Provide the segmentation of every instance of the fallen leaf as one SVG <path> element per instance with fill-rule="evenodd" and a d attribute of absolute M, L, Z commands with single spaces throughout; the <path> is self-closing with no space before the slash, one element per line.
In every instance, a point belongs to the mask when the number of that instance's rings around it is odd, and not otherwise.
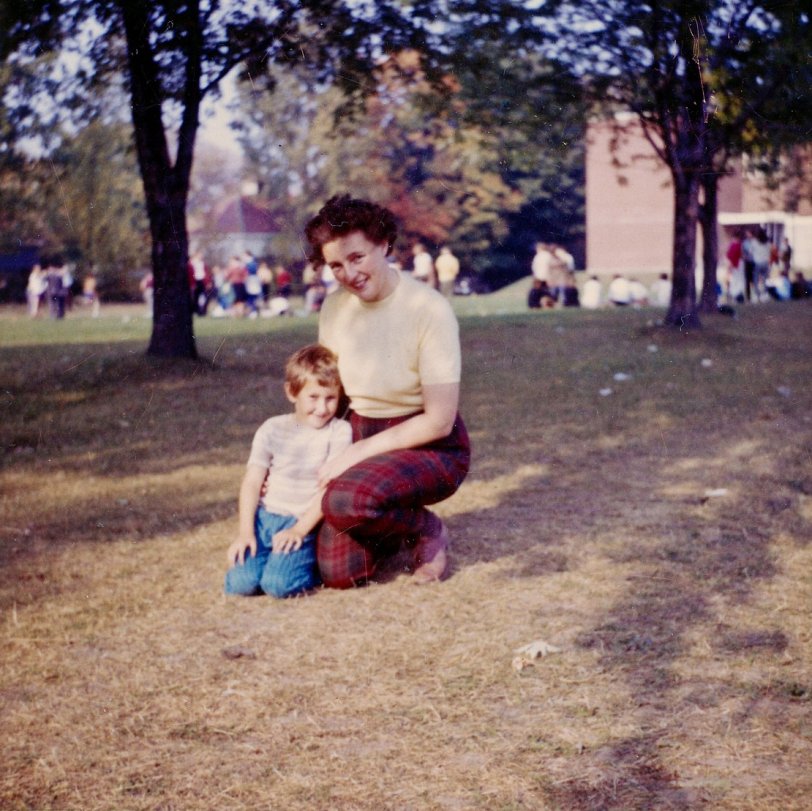
<path fill-rule="evenodd" d="M 242 646 L 237 645 L 233 646 L 228 646 L 222 650 L 222 655 L 229 659 L 238 659 L 240 658 L 255 659 L 257 654 L 251 650 Z"/>
<path fill-rule="evenodd" d="M 556 653 L 561 652 L 561 648 L 555 646 L 543 640 L 537 640 L 515 650 L 514 653 L 528 656 L 532 659 L 543 657 L 551 653 Z"/>
<path fill-rule="evenodd" d="M 724 496 L 728 494 L 728 488 L 716 488 L 714 489 L 709 489 L 704 492 L 704 498 L 715 498 Z"/>
<path fill-rule="evenodd" d="M 553 645 L 543 640 L 537 640 L 515 650 L 514 653 L 517 654 L 512 661 L 513 670 L 520 671 L 532 665 L 535 660 L 546 656 L 553 653 L 561 652 L 561 648 Z"/>

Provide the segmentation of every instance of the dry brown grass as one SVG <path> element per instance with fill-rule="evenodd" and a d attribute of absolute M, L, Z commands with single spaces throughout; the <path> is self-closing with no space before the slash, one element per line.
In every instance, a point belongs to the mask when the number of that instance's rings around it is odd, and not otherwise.
<path fill-rule="evenodd" d="M 278 376 L 287 353 L 312 337 L 312 323 L 268 334 L 251 326 L 200 339 L 217 364 L 170 368 L 143 360 L 138 343 L 22 346 L 0 349 L 0 374 L 5 395 L 1 569 L 0 808 L 86 811 L 197 809 L 503 810 L 512 809 L 809 809 L 812 792 L 812 531 L 812 396 L 809 385 L 810 307 L 767 305 L 747 310 L 738 321 L 710 319 L 702 335 L 667 334 L 650 325 L 650 312 L 521 314 L 462 321 L 466 366 L 464 410 L 475 445 L 475 465 L 458 495 L 438 507 L 455 537 L 453 578 L 420 590 L 394 570 L 367 589 L 288 600 L 226 599 L 221 594 L 225 547 L 234 528 L 236 490 L 252 430 L 266 414 L 284 408 Z M 562 648 L 519 673 L 510 666 L 514 649 L 539 638 Z"/>

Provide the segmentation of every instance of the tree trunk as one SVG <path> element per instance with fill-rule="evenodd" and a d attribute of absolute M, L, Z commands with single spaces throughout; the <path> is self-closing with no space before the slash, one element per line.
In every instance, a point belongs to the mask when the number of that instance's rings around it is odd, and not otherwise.
<path fill-rule="evenodd" d="M 188 239 L 185 226 L 185 205 L 169 202 L 157 207 L 155 212 L 150 214 L 152 238 L 152 262 L 154 282 L 153 305 L 153 328 L 147 353 L 154 356 L 173 358 L 196 358 L 197 354 L 193 329 L 193 315 L 187 270 L 188 256 Z"/>
<path fill-rule="evenodd" d="M 672 295 L 670 305 L 665 320 L 666 324 L 682 328 L 697 328 L 701 326 L 696 303 L 695 267 L 696 263 L 696 233 L 699 204 L 698 198 L 699 184 L 696 173 L 689 172 L 674 178 L 675 198 Z"/>
<path fill-rule="evenodd" d="M 701 294 L 700 309 L 701 313 L 715 313 L 718 309 L 717 272 L 718 258 L 718 231 L 717 227 L 718 211 L 718 175 L 709 171 L 702 178 L 702 187 L 704 191 L 704 201 L 700 211 L 700 219 L 703 241 L 703 281 Z"/>
<path fill-rule="evenodd" d="M 200 102 L 198 37 L 190 35 L 187 51 L 187 86 L 184 92 L 182 121 L 176 165 L 171 164 L 162 114 L 164 95 L 159 68 L 149 37 L 149 27 L 143 21 L 148 18 L 146 5 L 140 0 L 127 0 L 120 3 L 127 40 L 132 111 L 137 154 L 142 177 L 152 242 L 152 264 L 154 283 L 153 312 L 153 330 L 147 354 L 170 358 L 197 358 L 187 269 L 188 259 L 188 237 L 186 225 L 186 209 L 193 148 Z M 189 8 L 192 19 L 196 20 L 197 3 L 192 2 Z"/>

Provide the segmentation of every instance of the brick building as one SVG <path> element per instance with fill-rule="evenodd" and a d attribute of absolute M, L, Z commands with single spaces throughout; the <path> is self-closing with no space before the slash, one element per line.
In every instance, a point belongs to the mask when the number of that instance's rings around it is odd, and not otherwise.
<path fill-rule="evenodd" d="M 588 132 L 586 159 L 586 264 L 588 272 L 600 275 L 622 272 L 628 275 L 667 272 L 671 271 L 674 199 L 669 170 L 658 158 L 633 117 L 623 116 L 614 121 L 592 122 Z M 793 266 L 807 270 L 812 269 L 812 204 L 808 192 L 812 175 L 810 153 L 806 150 L 806 175 L 773 190 L 768 188 L 762 176 L 744 170 L 744 161 L 719 183 L 719 244 L 721 257 L 735 229 L 742 227 L 763 225 L 776 245 L 786 236 L 793 248 Z M 697 242 L 697 264 L 701 267 L 702 242 L 699 234 Z"/>

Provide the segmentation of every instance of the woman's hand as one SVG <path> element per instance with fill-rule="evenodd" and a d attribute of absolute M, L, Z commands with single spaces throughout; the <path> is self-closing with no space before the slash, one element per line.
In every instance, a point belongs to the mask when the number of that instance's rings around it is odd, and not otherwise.
<path fill-rule="evenodd" d="M 411 418 L 364 439 L 357 441 L 322 466 L 319 471 L 319 487 L 323 488 L 351 467 L 377 455 L 397 450 L 419 447 L 447 436 L 453 428 L 459 400 L 459 383 L 428 385 L 423 387 L 424 410 Z"/>
<path fill-rule="evenodd" d="M 300 532 L 295 526 L 281 530 L 273 535 L 272 542 L 272 548 L 275 553 L 286 553 L 300 549 L 302 545 L 305 533 Z"/>
<path fill-rule="evenodd" d="M 324 488 L 334 479 L 351 467 L 367 458 L 364 452 L 364 440 L 360 441 L 349 446 L 344 450 L 324 463 L 319 470 L 318 484 L 320 488 Z"/>

